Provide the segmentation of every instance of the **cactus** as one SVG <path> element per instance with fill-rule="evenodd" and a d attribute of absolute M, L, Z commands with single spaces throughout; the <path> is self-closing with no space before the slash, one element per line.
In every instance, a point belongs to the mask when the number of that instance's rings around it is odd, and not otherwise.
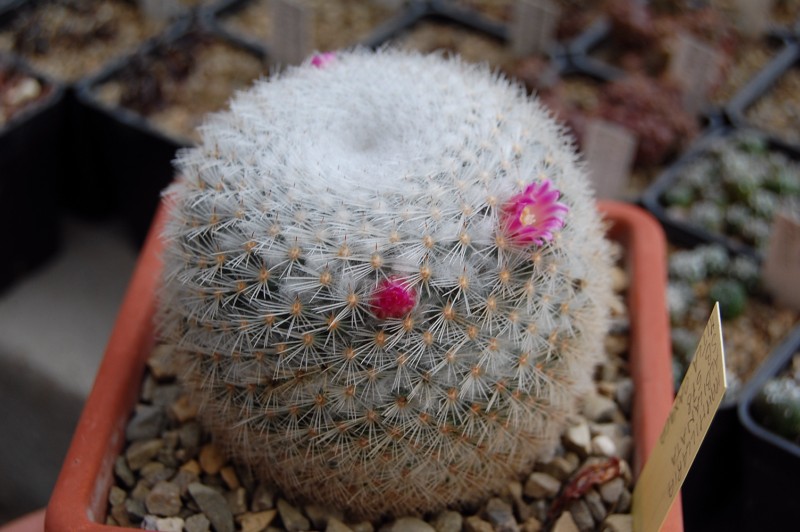
<path fill-rule="evenodd" d="M 178 347 L 187 385 L 200 403 L 203 421 L 227 452 L 294 498 L 346 508 L 353 516 L 373 518 L 472 503 L 498 490 L 540 458 L 551 455 L 579 396 L 590 387 L 609 321 L 612 254 L 584 172 L 571 143 L 545 109 L 520 88 L 483 67 L 451 59 L 387 50 L 340 53 L 324 62 L 310 60 L 233 97 L 230 111 L 212 115 L 201 129 L 203 143 L 178 155 L 179 178 L 166 196 L 170 211 L 165 234 L 165 271 L 158 315 L 160 339 Z"/>
<path fill-rule="evenodd" d="M 796 444 L 800 444 L 800 382 L 788 376 L 774 378 L 767 382 L 764 387 L 755 398 L 752 406 L 754 415 L 762 425 Z"/>

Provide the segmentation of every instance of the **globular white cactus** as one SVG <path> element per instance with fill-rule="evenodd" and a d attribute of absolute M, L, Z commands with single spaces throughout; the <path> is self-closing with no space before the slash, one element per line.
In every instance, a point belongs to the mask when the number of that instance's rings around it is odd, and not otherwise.
<path fill-rule="evenodd" d="M 585 175 L 570 142 L 545 109 L 520 88 L 485 68 L 450 59 L 385 50 L 348 52 L 311 61 L 260 83 L 233 98 L 230 111 L 211 116 L 202 128 L 203 144 L 179 154 L 180 177 L 166 197 L 172 208 L 166 232 L 165 275 L 159 315 L 162 340 L 176 344 L 186 369 L 186 381 L 201 402 L 204 420 L 218 441 L 233 455 L 293 497 L 341 507 L 360 517 L 419 512 L 478 501 L 553 449 L 602 352 L 611 300 L 611 251 Z"/>

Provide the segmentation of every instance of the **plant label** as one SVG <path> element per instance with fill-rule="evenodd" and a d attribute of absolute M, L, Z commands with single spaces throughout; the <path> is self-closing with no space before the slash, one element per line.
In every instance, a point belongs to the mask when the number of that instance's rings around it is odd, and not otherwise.
<path fill-rule="evenodd" d="M 657 532 L 663 523 L 681 487 L 727 389 L 724 352 L 719 307 L 716 303 L 676 397 L 659 439 L 645 463 L 633 493 L 633 529 L 638 532 Z"/>
<path fill-rule="evenodd" d="M 740 31 L 747 36 L 752 37 L 757 37 L 763 33 L 768 25 L 770 12 L 772 8 L 773 0 L 735 0 L 734 4 L 736 24 Z"/>
<path fill-rule="evenodd" d="M 592 181 L 598 198 L 620 199 L 627 184 L 637 148 L 638 140 L 634 134 L 622 126 L 604 120 L 596 119 L 588 123 L 583 140 L 584 152 Z"/>
<path fill-rule="evenodd" d="M 517 0 L 514 6 L 513 18 L 510 27 L 510 40 L 513 54 L 519 57 L 539 53 L 545 53 L 555 38 L 556 30 L 560 15 L 561 9 L 553 0 Z"/>
<path fill-rule="evenodd" d="M 706 100 L 712 86 L 718 81 L 721 68 L 721 54 L 714 49 L 693 36 L 683 33 L 677 36 L 669 66 L 669 75 L 681 86 L 684 109 L 692 113 L 698 113 L 706 104 Z"/>
<path fill-rule="evenodd" d="M 300 63 L 313 51 L 313 13 L 311 8 L 300 0 L 272 0 L 271 6 L 273 21 L 273 37 L 271 50 L 274 57 L 277 61 L 285 65 L 295 65 Z"/>
<path fill-rule="evenodd" d="M 766 287 L 776 301 L 787 306 L 800 310 L 800 284 L 798 280 L 800 276 L 800 213 L 791 214 L 779 212 L 774 219 L 766 256 L 762 266 L 762 276 Z"/>

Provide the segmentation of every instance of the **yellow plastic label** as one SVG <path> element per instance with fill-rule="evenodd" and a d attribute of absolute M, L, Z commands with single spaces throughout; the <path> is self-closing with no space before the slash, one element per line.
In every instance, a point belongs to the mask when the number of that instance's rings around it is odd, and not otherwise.
<path fill-rule="evenodd" d="M 633 493 L 633 519 L 635 532 L 655 532 L 659 530 L 678 494 L 727 388 L 719 306 L 717 302 L 703 333 L 693 359 L 688 368 L 658 442 L 652 451 L 640 475 Z"/>

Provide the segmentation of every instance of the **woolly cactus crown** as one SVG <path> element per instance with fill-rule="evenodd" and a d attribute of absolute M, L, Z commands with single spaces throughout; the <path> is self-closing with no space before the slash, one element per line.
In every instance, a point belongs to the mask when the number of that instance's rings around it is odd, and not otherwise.
<path fill-rule="evenodd" d="M 388 51 L 342 53 L 323 62 L 307 62 L 234 97 L 230 111 L 212 116 L 202 128 L 203 144 L 179 154 L 180 179 L 171 190 L 160 323 L 162 339 L 177 344 L 186 370 L 186 382 L 202 402 L 204 421 L 228 451 L 292 496 L 339 506 L 364 517 L 424 511 L 474 501 L 505 485 L 538 457 L 551 453 L 577 398 L 589 385 L 607 327 L 612 259 L 586 178 L 563 131 L 524 90 L 482 67 L 440 57 Z"/>

